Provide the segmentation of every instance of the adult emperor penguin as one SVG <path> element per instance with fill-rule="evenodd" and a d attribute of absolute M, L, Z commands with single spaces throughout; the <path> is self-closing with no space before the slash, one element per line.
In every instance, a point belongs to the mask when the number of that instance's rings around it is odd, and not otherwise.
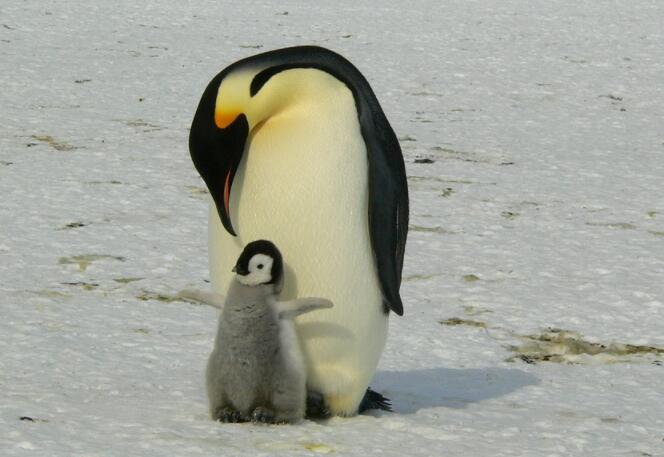
<path fill-rule="evenodd" d="M 271 51 L 240 60 L 217 74 L 205 89 L 192 123 L 189 141 L 190 154 L 213 199 L 209 222 L 209 250 L 211 283 L 216 293 L 226 290 L 232 278 L 231 267 L 247 242 L 265 238 L 274 240 L 288 259 L 281 301 L 303 296 L 322 296 L 334 302 L 334 307 L 298 317 L 296 322 L 307 369 L 307 389 L 322 396 L 331 415 L 353 415 L 372 404 L 367 389 L 385 343 L 390 311 L 402 316 L 403 308 L 399 292 L 408 224 L 408 195 L 405 168 L 399 143 L 367 80 L 347 59 L 327 49 L 308 45 Z"/>

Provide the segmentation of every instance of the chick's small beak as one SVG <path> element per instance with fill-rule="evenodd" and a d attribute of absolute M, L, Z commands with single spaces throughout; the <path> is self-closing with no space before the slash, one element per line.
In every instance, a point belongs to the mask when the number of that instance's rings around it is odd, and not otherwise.
<path fill-rule="evenodd" d="M 235 265 L 231 271 L 239 275 L 245 276 L 249 274 L 249 271 L 243 267 L 239 265 Z"/>

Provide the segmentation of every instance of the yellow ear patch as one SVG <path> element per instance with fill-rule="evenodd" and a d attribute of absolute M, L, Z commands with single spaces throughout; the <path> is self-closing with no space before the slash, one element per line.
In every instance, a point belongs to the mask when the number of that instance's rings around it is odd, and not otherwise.
<path fill-rule="evenodd" d="M 216 109 L 215 112 L 215 124 L 221 129 L 225 128 L 229 125 L 239 116 L 240 112 L 239 110 L 226 110 Z"/>

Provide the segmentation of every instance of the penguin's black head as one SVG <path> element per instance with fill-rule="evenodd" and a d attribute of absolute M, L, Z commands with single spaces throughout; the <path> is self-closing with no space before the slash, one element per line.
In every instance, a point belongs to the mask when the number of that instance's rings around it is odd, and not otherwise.
<path fill-rule="evenodd" d="M 191 126 L 189 141 L 189 148 L 193 162 L 206 184 L 215 203 L 221 223 L 230 235 L 237 236 L 231 216 L 240 201 L 231 198 L 234 181 L 240 167 L 247 143 L 253 131 L 273 117 L 287 112 L 298 103 L 305 103 L 308 97 L 322 98 L 321 89 L 334 78 L 311 79 L 311 73 L 291 70 L 319 70 L 348 85 L 353 78 L 366 82 L 357 69 L 344 58 L 330 50 L 313 46 L 297 46 L 267 52 L 252 56 L 234 63 L 224 69 L 211 80 L 202 96 Z M 338 86 L 329 86 L 332 94 L 336 93 Z M 354 76 L 345 77 L 346 72 Z M 282 177 L 287 182 L 289 177 Z"/>
<path fill-rule="evenodd" d="M 281 253 L 272 242 L 265 240 L 258 240 L 247 244 L 239 257 L 233 270 L 238 275 L 238 279 L 242 284 L 253 286 L 263 284 L 280 284 L 283 274 L 283 261 Z"/>

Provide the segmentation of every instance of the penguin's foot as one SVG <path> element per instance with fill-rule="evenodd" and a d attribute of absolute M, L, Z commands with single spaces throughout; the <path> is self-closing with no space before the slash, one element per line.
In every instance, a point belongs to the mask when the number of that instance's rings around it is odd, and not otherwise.
<path fill-rule="evenodd" d="M 390 400 L 381 394 L 368 388 L 359 406 L 358 411 L 360 414 L 368 410 L 375 410 L 375 409 L 387 411 L 392 412 L 392 408 Z"/>
<path fill-rule="evenodd" d="M 255 423 L 275 423 L 275 415 L 274 411 L 268 408 L 264 407 L 258 407 L 254 409 L 252 414 L 251 421 Z"/>
<path fill-rule="evenodd" d="M 225 407 L 217 409 L 214 419 L 220 422 L 227 423 L 238 423 L 246 421 L 244 417 L 236 410 L 230 407 Z"/>
<path fill-rule="evenodd" d="M 306 417 L 313 419 L 322 419 L 330 417 L 330 412 L 325 402 L 323 395 L 317 392 L 309 391 L 307 392 L 306 407 Z"/>

